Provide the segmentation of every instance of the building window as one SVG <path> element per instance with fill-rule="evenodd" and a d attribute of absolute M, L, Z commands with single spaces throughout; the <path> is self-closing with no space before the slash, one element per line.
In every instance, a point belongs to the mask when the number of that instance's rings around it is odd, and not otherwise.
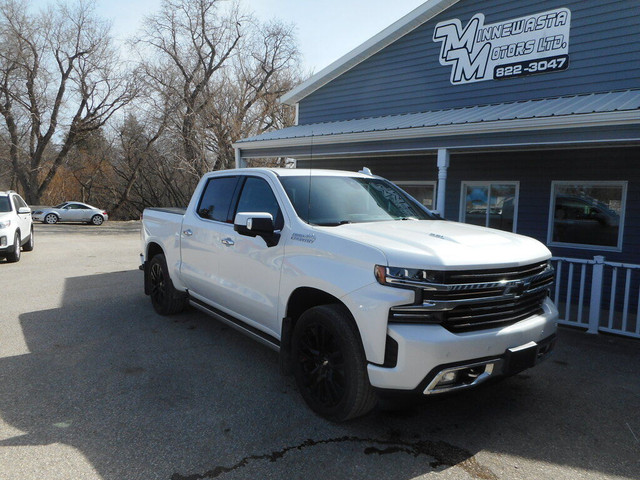
<path fill-rule="evenodd" d="M 417 181 L 413 182 L 405 181 L 394 181 L 400 188 L 410 195 L 427 208 L 431 210 L 435 209 L 436 182 L 426 181 Z"/>
<path fill-rule="evenodd" d="M 462 182 L 462 197 L 460 213 L 460 221 L 465 223 L 489 227 L 512 232 L 516 231 L 519 188 L 519 182 Z"/>
<path fill-rule="evenodd" d="M 597 248 L 603 250 L 621 251 L 627 186 L 627 182 L 623 181 L 613 182 L 576 182 L 554 181 L 552 185 L 548 241 L 549 245 L 568 246 L 575 248 Z"/>

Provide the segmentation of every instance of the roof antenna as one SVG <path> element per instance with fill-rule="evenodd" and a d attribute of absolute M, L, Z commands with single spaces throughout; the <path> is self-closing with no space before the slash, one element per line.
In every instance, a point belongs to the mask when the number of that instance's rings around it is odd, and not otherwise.
<path fill-rule="evenodd" d="M 308 224 L 311 224 L 311 198 L 312 188 L 311 183 L 312 179 L 313 157 L 314 135 L 313 129 L 311 132 L 310 150 L 309 169 L 309 178 L 308 195 L 307 214 L 307 218 L 306 220 Z"/>
<path fill-rule="evenodd" d="M 357 173 L 361 173 L 363 174 L 372 176 L 373 175 L 371 171 L 368 167 L 362 167 L 362 169 Z"/>

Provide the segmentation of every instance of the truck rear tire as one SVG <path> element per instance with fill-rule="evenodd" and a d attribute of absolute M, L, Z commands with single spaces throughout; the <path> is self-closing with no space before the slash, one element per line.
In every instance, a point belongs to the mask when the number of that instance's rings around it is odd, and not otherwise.
<path fill-rule="evenodd" d="M 339 422 L 365 415 L 375 407 L 377 399 L 368 379 L 366 357 L 356 327 L 347 309 L 341 305 L 334 304 L 313 307 L 302 314 L 295 326 L 292 339 L 292 361 L 295 379 L 301 394 L 311 409 L 321 416 L 335 422 Z"/>
<path fill-rule="evenodd" d="M 16 231 L 14 238 L 14 243 L 10 252 L 6 254 L 6 259 L 8 263 L 14 263 L 19 261 L 21 256 L 21 240 L 20 233 Z"/>
<path fill-rule="evenodd" d="M 161 315 L 169 315 L 179 313 L 185 309 L 187 301 L 185 294 L 176 290 L 171 281 L 164 254 L 158 254 L 151 259 L 149 267 L 149 279 L 151 301 L 155 311 Z"/>

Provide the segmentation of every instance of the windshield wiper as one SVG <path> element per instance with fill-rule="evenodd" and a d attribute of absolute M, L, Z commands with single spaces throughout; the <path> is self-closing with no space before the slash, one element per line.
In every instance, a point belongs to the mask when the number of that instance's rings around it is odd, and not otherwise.
<path fill-rule="evenodd" d="M 318 223 L 314 225 L 321 226 L 326 226 L 333 227 L 348 224 L 352 223 L 351 221 L 347 220 L 342 220 L 338 222 L 334 222 Z"/>

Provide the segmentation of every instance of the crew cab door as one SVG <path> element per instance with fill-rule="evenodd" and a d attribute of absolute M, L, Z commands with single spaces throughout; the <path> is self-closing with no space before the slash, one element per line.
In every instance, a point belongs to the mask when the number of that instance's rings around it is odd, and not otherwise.
<path fill-rule="evenodd" d="M 227 254 L 227 249 L 222 242 L 230 235 L 234 235 L 231 204 L 235 204 L 237 197 L 237 189 L 240 177 L 236 175 L 211 177 L 205 185 L 200 196 L 194 205 L 190 205 L 185 213 L 180 231 L 180 240 L 181 262 L 180 269 L 182 281 L 192 295 L 196 298 L 211 304 L 221 304 L 221 292 L 225 289 L 220 285 L 224 281 L 219 272 L 221 255 Z"/>
<path fill-rule="evenodd" d="M 220 257 L 219 275 L 225 281 L 220 284 L 220 294 L 225 306 L 237 317 L 271 334 L 276 337 L 280 336 L 280 319 L 283 315 L 278 313 L 278 304 L 281 270 L 283 262 L 285 245 L 285 235 L 278 235 L 285 227 L 285 220 L 277 198 L 268 179 L 257 176 L 247 176 L 242 180 L 235 214 L 252 212 L 271 213 L 276 231 L 276 240 L 268 242 L 260 236 L 253 237 L 230 231 L 226 238 L 227 242 L 223 242 L 225 252 Z"/>

